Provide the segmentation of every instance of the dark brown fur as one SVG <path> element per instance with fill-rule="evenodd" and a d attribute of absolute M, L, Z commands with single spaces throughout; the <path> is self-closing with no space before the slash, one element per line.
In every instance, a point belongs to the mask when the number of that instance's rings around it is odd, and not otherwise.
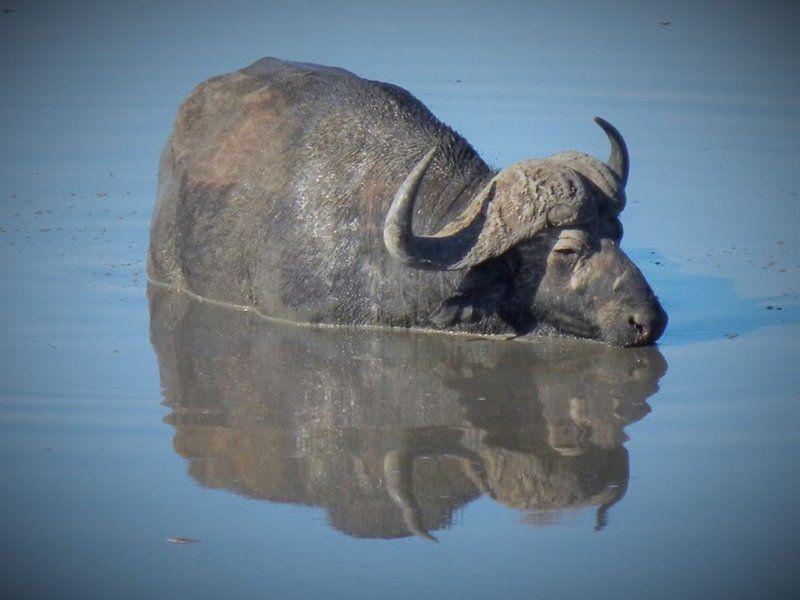
<path fill-rule="evenodd" d="M 592 218 L 581 225 L 596 242 L 585 249 L 596 254 L 610 224 L 625 204 L 604 164 L 575 152 L 494 172 L 462 137 L 439 121 L 411 93 L 390 84 L 365 80 L 341 69 L 265 58 L 242 70 L 208 80 L 195 89 L 181 107 L 160 163 L 158 199 L 152 224 L 148 268 L 150 279 L 212 299 L 254 308 L 262 314 L 300 322 L 430 327 L 490 333 L 526 333 L 541 326 L 625 345 L 653 342 L 664 328 L 665 316 L 645 335 L 632 329 L 631 315 L 654 315 L 657 322 L 663 312 L 643 279 L 605 301 L 620 306 L 603 322 L 601 307 L 588 308 L 589 293 L 571 294 L 568 278 L 548 277 L 548 255 L 559 232 L 555 229 L 529 236 L 512 226 L 523 219 L 542 219 L 550 202 L 571 201 L 574 210 Z M 498 182 L 498 194 L 480 245 L 503 248 L 498 257 L 461 271 L 422 271 L 396 261 L 384 246 L 383 227 L 393 195 L 420 158 L 432 148 L 438 150 L 424 178 L 414 214 L 414 231 L 427 235 L 452 229 L 477 195 L 491 181 Z M 614 280 L 633 264 L 616 248 L 605 247 L 617 258 L 583 264 L 616 265 L 617 272 L 597 272 L 593 281 Z M 575 314 L 588 321 L 575 326 Z M 535 253 L 523 249 L 534 244 Z"/>

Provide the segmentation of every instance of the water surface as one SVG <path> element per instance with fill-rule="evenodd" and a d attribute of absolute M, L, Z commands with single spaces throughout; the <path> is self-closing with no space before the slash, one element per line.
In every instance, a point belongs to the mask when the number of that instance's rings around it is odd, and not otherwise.
<path fill-rule="evenodd" d="M 546 3 L 361 5 L 152 3 L 24 2 L 0 13 L 0 501 L 1 590 L 11 596 L 520 597 L 786 597 L 797 587 L 800 492 L 798 366 L 800 263 L 796 218 L 800 182 L 800 46 L 795 28 L 800 13 L 790 3 L 748 8 L 724 4 Z M 496 166 L 573 147 L 605 157 L 607 142 L 590 117 L 604 115 L 626 135 L 633 155 L 623 247 L 635 258 L 670 312 L 670 325 L 658 348 L 620 350 L 569 340 L 516 343 L 398 332 L 322 330 L 280 325 L 147 286 L 143 268 L 158 155 L 180 100 L 203 78 L 237 68 L 266 55 L 335 65 L 406 87 L 469 139 Z M 200 540 L 192 544 L 170 544 L 176 535 Z"/>

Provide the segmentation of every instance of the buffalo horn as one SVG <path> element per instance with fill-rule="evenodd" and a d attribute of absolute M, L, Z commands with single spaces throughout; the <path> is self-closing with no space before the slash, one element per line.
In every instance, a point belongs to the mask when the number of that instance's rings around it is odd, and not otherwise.
<path fill-rule="evenodd" d="M 608 137 L 611 145 L 611 153 L 606 165 L 619 177 L 621 187 L 624 188 L 627 182 L 629 171 L 629 157 L 626 144 L 621 134 L 615 127 L 605 120 L 599 117 L 595 117 L 594 121 L 604 130 Z"/>
<path fill-rule="evenodd" d="M 469 223 L 457 230 L 446 235 L 421 236 L 413 234 L 412 227 L 413 214 L 417 194 L 422 180 L 438 149 L 433 148 L 413 168 L 395 194 L 386 218 L 383 230 L 384 243 L 389 253 L 396 259 L 407 266 L 427 270 L 457 270 L 473 266 L 475 258 L 468 255 L 475 244 L 486 220 L 486 208 L 494 192 L 494 184 L 485 187 L 481 195 L 477 200 L 481 207 Z"/>

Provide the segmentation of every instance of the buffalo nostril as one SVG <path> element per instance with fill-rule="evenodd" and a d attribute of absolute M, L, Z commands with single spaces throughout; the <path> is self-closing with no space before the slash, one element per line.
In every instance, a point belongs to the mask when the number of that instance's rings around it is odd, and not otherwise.
<path fill-rule="evenodd" d="M 644 338 L 647 334 L 649 327 L 641 322 L 644 319 L 637 318 L 637 316 L 629 316 L 628 321 L 629 325 L 636 331 L 638 338 Z"/>
<path fill-rule="evenodd" d="M 666 313 L 659 306 L 654 310 L 631 314 L 628 318 L 628 323 L 632 331 L 634 338 L 633 343 L 636 345 L 654 343 L 661 335 L 666 327 L 667 319 Z"/>

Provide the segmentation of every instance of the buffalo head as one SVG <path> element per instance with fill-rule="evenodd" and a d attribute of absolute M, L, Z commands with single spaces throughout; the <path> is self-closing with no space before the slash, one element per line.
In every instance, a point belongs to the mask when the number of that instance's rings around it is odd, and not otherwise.
<path fill-rule="evenodd" d="M 499 313 L 518 313 L 516 317 L 550 325 L 559 332 L 599 339 L 615 345 L 630 346 L 654 343 L 666 327 L 667 315 L 640 271 L 619 247 L 622 231 L 619 216 L 624 207 L 629 165 L 627 148 L 621 134 L 605 120 L 596 118 L 611 142 L 611 155 L 606 163 L 580 152 L 563 152 L 546 159 L 525 160 L 501 170 L 482 188 L 463 213 L 434 235 L 424 236 L 412 232 L 413 212 L 418 189 L 437 151 L 431 149 L 416 165 L 395 194 L 384 225 L 384 241 L 389 254 L 410 267 L 428 270 L 488 269 L 504 273 L 507 281 L 496 308 Z"/>

